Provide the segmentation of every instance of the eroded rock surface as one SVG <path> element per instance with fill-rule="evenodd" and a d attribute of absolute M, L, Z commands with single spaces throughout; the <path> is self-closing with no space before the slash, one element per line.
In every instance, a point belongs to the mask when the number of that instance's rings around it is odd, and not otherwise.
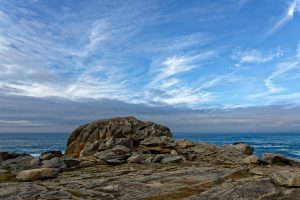
<path fill-rule="evenodd" d="M 85 147 L 89 143 L 93 143 L 98 140 L 102 141 L 108 138 L 127 138 L 132 140 L 133 144 L 138 143 L 142 140 L 148 138 L 152 136 L 163 136 L 172 137 L 172 135 L 169 128 L 152 122 L 145 121 L 141 121 L 133 117 L 122 117 L 118 118 L 114 118 L 110 119 L 100 120 L 81 126 L 75 130 L 74 130 L 68 140 L 66 154 L 70 154 L 75 157 L 79 157 L 80 153 Z"/>

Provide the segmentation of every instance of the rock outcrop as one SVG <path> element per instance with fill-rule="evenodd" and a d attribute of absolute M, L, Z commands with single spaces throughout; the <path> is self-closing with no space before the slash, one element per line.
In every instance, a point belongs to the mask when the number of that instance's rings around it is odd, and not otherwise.
<path fill-rule="evenodd" d="M 141 121 L 133 117 L 122 117 L 118 118 L 115 118 L 95 121 L 91 123 L 81 126 L 75 130 L 73 132 L 69 138 L 67 144 L 66 154 L 70 154 L 74 157 L 79 157 L 81 151 L 85 148 L 87 144 L 92 144 L 97 141 L 101 141 L 101 145 L 103 145 L 105 140 L 106 144 L 111 138 L 118 139 L 126 139 L 132 141 L 134 147 L 139 145 L 140 141 L 150 137 L 158 137 L 163 136 L 172 137 L 172 135 L 169 128 L 152 122 L 145 121 Z M 97 144 L 93 147 L 89 147 L 88 151 L 96 148 Z"/>

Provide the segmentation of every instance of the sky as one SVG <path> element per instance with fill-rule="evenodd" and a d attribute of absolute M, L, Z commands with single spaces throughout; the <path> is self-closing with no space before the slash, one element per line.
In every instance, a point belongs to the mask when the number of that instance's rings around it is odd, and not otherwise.
<path fill-rule="evenodd" d="M 0 0 L 0 132 L 70 132 L 80 125 L 97 119 L 131 115 L 143 120 L 149 120 L 169 126 L 173 132 L 192 133 L 206 133 L 223 132 L 236 133 L 259 132 L 300 132 L 300 0 L 260 0 L 145 0 L 141 1 L 121 0 L 83 0 Z"/>

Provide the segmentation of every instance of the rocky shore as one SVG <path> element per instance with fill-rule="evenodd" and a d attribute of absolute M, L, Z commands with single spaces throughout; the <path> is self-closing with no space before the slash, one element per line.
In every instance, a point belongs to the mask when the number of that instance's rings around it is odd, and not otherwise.
<path fill-rule="evenodd" d="M 282 155 L 272 154 L 266 154 L 262 157 L 253 155 L 254 148 L 242 142 L 220 146 L 211 145 L 203 142 L 195 142 L 184 140 L 174 140 L 170 129 L 164 126 L 150 122 L 141 121 L 133 117 L 125 117 L 100 120 L 81 126 L 72 132 L 68 140 L 65 154 L 59 151 L 51 151 L 45 152 L 38 157 L 33 157 L 27 154 L 20 154 L 5 152 L 0 152 L 0 199 L 12 200 L 17 199 L 79 199 L 142 199 L 149 200 L 186 199 L 195 200 L 220 199 L 261 200 L 286 199 L 296 200 L 300 199 L 300 163 Z"/>

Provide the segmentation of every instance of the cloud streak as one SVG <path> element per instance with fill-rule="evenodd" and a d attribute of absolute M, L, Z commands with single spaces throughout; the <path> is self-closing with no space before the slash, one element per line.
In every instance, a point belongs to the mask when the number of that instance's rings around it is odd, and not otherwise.
<path fill-rule="evenodd" d="M 269 37 L 276 32 L 282 28 L 283 26 L 294 18 L 294 15 L 295 13 L 300 11 L 300 1 L 298 0 L 291 0 L 287 6 L 286 7 L 285 12 L 277 22 L 264 34 L 263 39 L 265 39 Z"/>

